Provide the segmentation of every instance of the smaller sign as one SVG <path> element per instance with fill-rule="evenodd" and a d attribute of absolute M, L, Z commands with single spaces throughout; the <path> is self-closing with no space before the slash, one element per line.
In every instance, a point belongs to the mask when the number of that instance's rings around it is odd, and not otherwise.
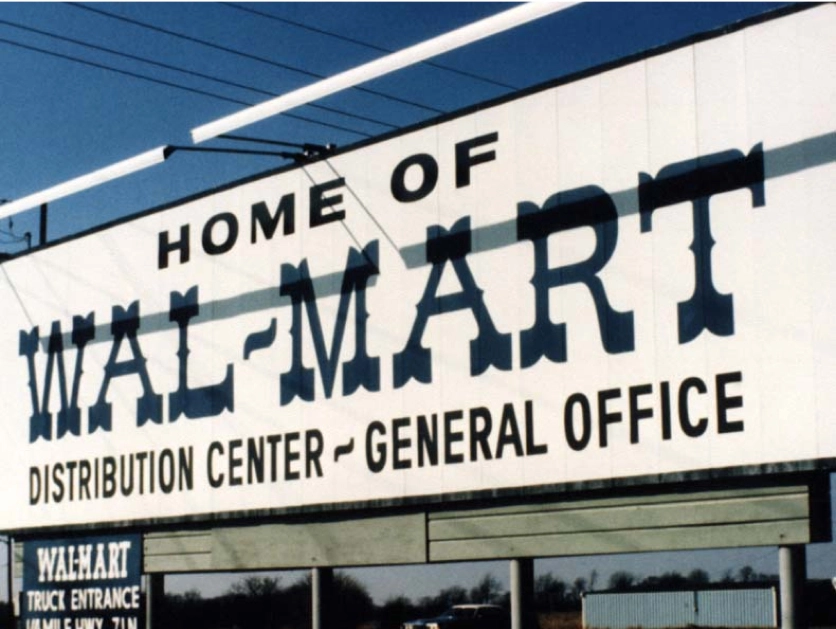
<path fill-rule="evenodd" d="M 142 608 L 141 599 L 142 544 L 140 535 L 113 535 L 26 542 L 24 548 L 23 590 L 21 598 L 21 611 L 25 629 L 140 629 Z"/>

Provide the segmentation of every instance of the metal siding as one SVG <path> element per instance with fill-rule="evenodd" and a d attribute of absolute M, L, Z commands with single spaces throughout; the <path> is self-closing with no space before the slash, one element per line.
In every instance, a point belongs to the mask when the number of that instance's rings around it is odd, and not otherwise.
<path fill-rule="evenodd" d="M 775 594 L 774 589 L 760 589 L 733 590 L 631 593 L 590 593 L 584 599 L 584 627 L 592 629 L 627 629 L 631 627 L 642 627 L 650 629 L 691 626 L 712 627 L 775 627 L 774 614 Z"/>
<path fill-rule="evenodd" d="M 633 627 L 658 628 L 695 625 L 691 592 L 670 592 L 668 593 L 629 593 L 591 594 L 586 597 L 584 603 L 587 607 L 587 627 L 618 629 Z"/>
<path fill-rule="evenodd" d="M 774 616 L 773 611 L 775 594 L 773 589 L 754 589 L 750 590 L 705 591 L 696 593 L 699 598 L 699 611 L 696 624 L 703 626 L 749 627 L 769 627 L 774 625 Z"/>

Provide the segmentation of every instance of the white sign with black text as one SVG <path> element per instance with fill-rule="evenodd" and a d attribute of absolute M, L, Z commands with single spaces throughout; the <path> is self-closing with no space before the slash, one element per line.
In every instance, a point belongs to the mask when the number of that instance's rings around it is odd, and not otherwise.
<path fill-rule="evenodd" d="M 531 93 L 305 165 L 227 188 L 6 262 L 0 286 L 0 364 L 5 396 L 0 529 L 11 530 L 118 521 L 154 522 L 219 513 L 265 513 L 338 504 L 397 504 L 404 500 L 771 464 L 825 463 L 836 456 L 836 433 L 830 412 L 836 405 L 836 247 L 836 132 L 832 108 L 836 98 L 836 7 L 827 4 Z"/>

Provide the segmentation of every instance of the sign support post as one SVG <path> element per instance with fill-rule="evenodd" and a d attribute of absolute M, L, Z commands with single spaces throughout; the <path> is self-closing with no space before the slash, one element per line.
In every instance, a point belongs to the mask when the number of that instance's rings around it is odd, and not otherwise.
<path fill-rule="evenodd" d="M 533 617 L 531 611 L 533 607 L 534 579 L 533 558 L 524 558 L 520 559 L 511 559 L 510 564 L 510 588 L 511 610 L 511 629 L 532 629 L 536 626 L 533 622 Z"/>
<path fill-rule="evenodd" d="M 803 600 L 804 594 L 804 584 L 806 580 L 806 558 L 804 545 L 790 545 L 779 547 L 779 570 L 781 617 L 781 629 L 806 629 L 805 609 Z"/>
<path fill-rule="evenodd" d="M 311 594 L 312 616 L 312 629 L 330 629 L 330 624 L 332 605 L 333 581 L 333 568 L 316 567 L 311 569 Z"/>
<path fill-rule="evenodd" d="M 145 606 L 146 616 L 145 625 L 146 629 L 152 629 L 158 625 L 158 620 L 160 615 L 165 593 L 165 577 L 164 573 L 151 573 L 146 575 L 146 601 Z"/>
<path fill-rule="evenodd" d="M 15 627 L 15 621 L 14 588 L 14 542 L 12 536 L 6 537 L 7 553 L 7 587 L 8 609 L 8 617 L 9 627 Z"/>

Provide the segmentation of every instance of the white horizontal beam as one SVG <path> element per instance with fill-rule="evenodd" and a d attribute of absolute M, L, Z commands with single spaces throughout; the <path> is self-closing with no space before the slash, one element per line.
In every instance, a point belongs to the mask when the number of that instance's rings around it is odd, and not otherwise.
<path fill-rule="evenodd" d="M 167 157 L 169 153 L 167 146 L 162 146 L 108 166 L 14 201 L 0 205 L 0 219 L 70 195 L 163 162 Z"/>
<path fill-rule="evenodd" d="M 291 92 L 193 129 L 191 133 L 194 143 L 200 143 L 337 92 L 463 46 L 567 8 L 578 3 L 542 1 L 524 4 L 399 51 Z"/>

